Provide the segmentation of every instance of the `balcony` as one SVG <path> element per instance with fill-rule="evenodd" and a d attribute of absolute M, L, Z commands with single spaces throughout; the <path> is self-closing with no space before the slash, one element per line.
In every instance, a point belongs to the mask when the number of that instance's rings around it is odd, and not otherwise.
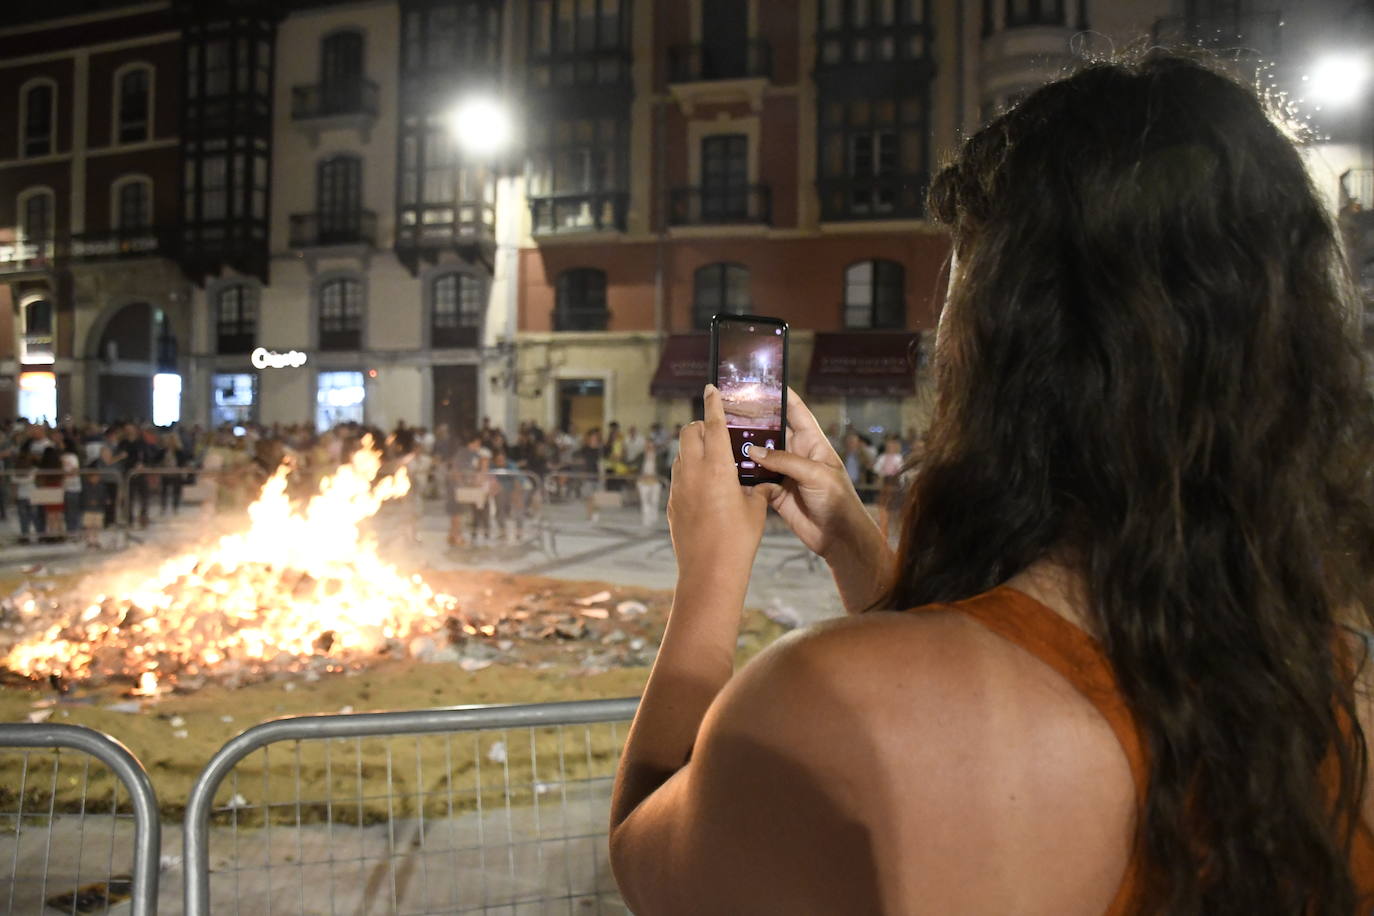
<path fill-rule="evenodd" d="M 821 205 L 821 221 L 843 221 L 897 219 L 919 219 L 924 217 L 928 177 L 922 173 L 912 173 L 857 177 L 834 177 L 821 179 L 817 184 Z"/>
<path fill-rule="evenodd" d="M 175 234 L 171 231 L 153 228 L 141 228 L 82 233 L 72 236 L 68 252 L 73 259 L 91 260 L 104 259 L 127 259 L 145 257 L 170 257 L 174 255 Z"/>
<path fill-rule="evenodd" d="M 376 247 L 376 212 L 366 210 L 336 213 L 322 212 L 290 215 L 290 247 L 294 249 L 309 249 L 341 246 Z"/>
<path fill-rule="evenodd" d="M 397 258 L 413 273 L 418 272 L 420 260 L 436 263 L 441 252 L 450 251 L 491 264 L 495 249 L 495 210 L 492 201 L 473 200 L 446 205 L 404 206 L 398 210 L 395 246 Z"/>
<path fill-rule="evenodd" d="M 742 185 L 737 187 L 716 188 L 692 187 L 675 188 L 670 191 L 669 221 L 670 226 L 696 226 L 742 224 L 769 224 L 771 220 L 771 191 L 767 185 Z"/>
<path fill-rule="evenodd" d="M 1257 57 L 1272 60 L 1279 56 L 1281 49 L 1281 12 L 1266 12 L 1242 13 L 1229 16 L 1203 17 L 1174 16 L 1158 19 L 1152 30 L 1152 42 L 1156 45 L 1193 45 L 1239 57 Z"/>
<path fill-rule="evenodd" d="M 772 61 L 771 44 L 759 39 L 743 41 L 673 46 L 669 50 L 669 82 L 674 83 L 685 83 L 758 78 L 767 79 L 772 76 Z"/>
<path fill-rule="evenodd" d="M 613 191 L 609 192 L 580 192 L 530 197 L 533 235 L 543 235 L 608 231 L 625 232 L 628 206 L 628 193 Z"/>
<path fill-rule="evenodd" d="M 329 83 L 295 86 L 292 90 L 292 120 L 310 136 L 312 144 L 317 144 L 321 131 L 332 129 L 357 129 L 366 143 L 379 112 L 380 91 L 377 84 L 365 78 L 359 78 Z"/>
<path fill-rule="evenodd" d="M 56 239 L 32 240 L 0 242 L 0 275 L 9 275 L 29 273 L 42 273 L 52 270 L 55 261 L 61 252 L 61 247 Z"/>
<path fill-rule="evenodd" d="M 608 329 L 611 316 L 610 310 L 603 307 L 599 308 L 554 309 L 551 315 L 551 323 L 554 330 L 561 332 L 603 332 Z"/>

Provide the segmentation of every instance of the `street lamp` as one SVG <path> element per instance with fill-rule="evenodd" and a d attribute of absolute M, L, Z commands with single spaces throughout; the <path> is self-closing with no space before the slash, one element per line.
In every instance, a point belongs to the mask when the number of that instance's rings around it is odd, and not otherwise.
<path fill-rule="evenodd" d="M 1371 75 L 1369 60 L 1366 54 L 1347 52 L 1332 52 L 1318 59 L 1307 75 L 1302 78 L 1305 83 L 1306 95 L 1318 108 L 1329 107 L 1335 109 L 1346 108 L 1362 98 Z"/>
<path fill-rule="evenodd" d="M 498 155 L 511 145 L 514 135 L 514 130 L 511 116 L 507 108 L 494 98 L 487 96 L 474 96 L 464 100 L 454 108 L 449 117 L 450 132 L 459 145 L 472 155 L 484 157 Z"/>

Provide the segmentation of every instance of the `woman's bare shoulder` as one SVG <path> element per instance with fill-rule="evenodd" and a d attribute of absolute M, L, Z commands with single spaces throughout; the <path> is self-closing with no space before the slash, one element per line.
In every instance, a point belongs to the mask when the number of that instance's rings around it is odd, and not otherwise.
<path fill-rule="evenodd" d="M 747 734 L 789 755 L 816 783 L 826 785 L 835 805 L 872 828 L 877 869 L 904 889 L 899 898 L 942 899 L 962 910 L 993 908 L 1040 887 L 1051 912 L 1101 912 L 1124 872 L 1133 820 L 1134 786 L 1129 765 L 1111 728 L 1091 704 L 1047 666 L 959 612 L 929 609 L 916 614 L 876 613 L 833 621 L 788 635 L 744 668 L 721 698 L 711 732 Z"/>

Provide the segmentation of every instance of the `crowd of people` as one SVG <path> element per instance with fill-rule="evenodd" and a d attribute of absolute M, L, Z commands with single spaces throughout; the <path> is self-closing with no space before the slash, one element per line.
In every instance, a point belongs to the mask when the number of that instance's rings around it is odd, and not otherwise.
<path fill-rule="evenodd" d="M 608 505 L 638 504 L 642 527 L 653 528 L 661 516 L 664 486 L 676 457 L 681 427 L 654 423 L 645 430 L 615 422 L 574 435 L 566 429 L 550 433 L 531 421 L 520 424 L 512 437 L 485 417 L 477 429 L 459 432 L 442 423 L 433 429 L 399 424 L 389 431 L 350 422 L 321 433 L 309 424 L 248 425 L 210 429 L 196 425 L 157 426 L 134 422 L 100 424 L 68 422 L 55 426 L 18 420 L 0 427 L 0 522 L 13 517 L 21 540 L 53 539 L 115 526 L 146 527 L 154 517 L 180 512 L 188 486 L 196 485 L 195 500 L 213 510 L 245 507 L 277 467 L 287 464 L 289 493 L 304 497 L 316 491 L 320 479 L 351 457 L 368 436 L 383 452 L 385 475 L 404 465 L 415 484 L 415 500 L 443 500 L 450 518 L 449 543 L 456 546 L 523 539 L 537 479 L 552 500 L 584 501 L 591 521 Z M 907 460 L 920 440 L 889 435 L 879 446 L 859 430 L 834 426 L 831 439 L 857 489 L 874 497 L 884 516 L 900 502 Z M 119 499 L 123 479 L 127 479 L 127 498 Z"/>

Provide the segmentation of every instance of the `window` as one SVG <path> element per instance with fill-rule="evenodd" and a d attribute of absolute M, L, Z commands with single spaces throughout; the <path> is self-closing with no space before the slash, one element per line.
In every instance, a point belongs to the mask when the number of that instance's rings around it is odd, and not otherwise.
<path fill-rule="evenodd" d="M 151 68 L 146 65 L 140 65 L 122 72 L 116 79 L 116 142 L 121 144 L 143 142 L 151 138 Z"/>
<path fill-rule="evenodd" d="M 201 184 L 200 188 L 201 220 L 209 222 L 224 220 L 228 214 L 228 180 L 227 157 L 220 155 L 206 157 L 200 160 Z"/>
<path fill-rule="evenodd" d="M 494 71 L 497 66 L 497 56 L 501 41 L 501 1 L 497 0 L 441 0 L 405 12 L 403 47 L 404 67 L 407 72 L 421 72 L 427 70 L 450 71 L 456 69 L 479 71 Z"/>
<path fill-rule="evenodd" d="M 115 200 L 114 227 L 121 231 L 126 231 L 146 229 L 152 225 L 151 180 L 142 177 L 123 180 L 116 183 Z"/>
<path fill-rule="evenodd" d="M 698 268 L 694 273 L 693 328 L 700 330 L 709 328 L 712 317 L 717 314 L 746 314 L 750 308 L 750 275 L 747 268 L 739 264 L 719 263 Z"/>
<path fill-rule="evenodd" d="M 231 45 L 228 40 L 214 40 L 206 43 L 204 56 L 205 60 L 204 76 L 205 96 L 216 97 L 229 94 L 232 83 Z"/>
<path fill-rule="evenodd" d="M 720 134 L 703 138 L 701 144 L 701 215 L 704 222 L 726 222 L 747 218 L 749 209 L 748 138 L 742 134 Z"/>
<path fill-rule="evenodd" d="M 928 160 L 927 107 L 924 86 L 921 96 L 901 98 L 821 98 L 820 186 L 824 219 L 882 218 L 895 216 L 912 217 L 922 214 Z"/>
<path fill-rule="evenodd" d="M 1006 0 L 1006 27 L 1013 27 L 1031 25 L 1061 25 L 1065 24 L 1064 11 L 1064 0 Z"/>
<path fill-rule="evenodd" d="M 243 284 L 235 284 L 221 288 L 216 297 L 217 352 L 221 354 L 249 354 L 256 345 L 257 299 L 255 290 Z"/>
<path fill-rule="evenodd" d="M 577 268 L 564 271 L 557 276 L 556 284 L 555 331 L 603 331 L 607 329 L 610 315 L 607 308 L 606 277 L 604 271 L 592 268 Z"/>
<path fill-rule="evenodd" d="M 22 308 L 23 330 L 21 341 L 20 362 L 24 364 L 50 364 L 54 362 L 55 356 L 54 343 L 55 339 L 54 312 L 52 304 L 48 299 L 39 298 L 27 302 Z"/>
<path fill-rule="evenodd" d="M 362 283 L 352 278 L 340 278 L 327 281 L 319 287 L 319 325 L 320 349 L 325 350 L 360 350 L 362 345 L 363 291 Z"/>
<path fill-rule="evenodd" d="M 853 264 L 845 270 L 844 321 L 846 328 L 899 329 L 905 327 L 904 268 L 897 262 L 886 260 L 871 260 Z"/>
<path fill-rule="evenodd" d="M 356 241 L 359 235 L 362 208 L 361 191 L 361 158 L 350 155 L 340 155 L 322 161 L 318 167 L 317 182 L 317 197 L 319 225 L 319 239 L 321 243 Z"/>
<path fill-rule="evenodd" d="M 927 55 L 927 38 L 924 25 L 928 20 L 925 0 L 819 0 L 818 63 L 823 67 L 866 65 L 873 63 L 924 59 Z"/>
<path fill-rule="evenodd" d="M 237 373 L 233 374 L 215 374 L 212 379 L 213 394 L 211 412 L 211 424 L 216 428 L 227 425 L 236 426 L 251 422 L 253 418 L 255 400 L 256 376 L 249 373 Z"/>
<path fill-rule="evenodd" d="M 323 39 L 321 49 L 321 59 L 320 114 L 330 114 L 355 112 L 361 109 L 364 54 L 364 39 L 361 33 L 350 30 L 334 33 Z"/>
<path fill-rule="evenodd" d="M 618 84 L 628 80 L 627 0 L 534 0 L 531 6 L 529 41 L 530 86 L 540 88 Z"/>
<path fill-rule="evenodd" d="M 25 157 L 35 157 L 53 154 L 56 150 L 55 129 L 56 86 L 50 81 L 27 85 L 21 92 L 21 116 L 22 132 L 21 155 Z"/>
<path fill-rule="evenodd" d="M 19 234 L 23 241 L 41 243 L 52 241 L 54 233 L 54 196 L 52 191 L 47 189 L 37 189 L 21 195 L 19 210 L 20 217 Z"/>
<path fill-rule="evenodd" d="M 628 186 L 628 121 L 617 117 L 557 119 L 551 122 L 536 120 L 530 124 L 530 150 L 527 175 L 535 233 L 548 232 L 624 228 L 624 199 Z"/>
<path fill-rule="evenodd" d="M 366 386 L 363 373 L 356 371 L 320 372 L 317 382 L 316 426 L 320 433 L 344 423 L 364 423 L 365 416 Z"/>
<path fill-rule="evenodd" d="M 485 311 L 485 285 L 478 277 L 465 273 L 446 273 L 434 279 L 431 290 L 432 303 L 431 314 L 431 346 L 436 348 L 455 347 L 474 347 L 478 345 Z"/>

